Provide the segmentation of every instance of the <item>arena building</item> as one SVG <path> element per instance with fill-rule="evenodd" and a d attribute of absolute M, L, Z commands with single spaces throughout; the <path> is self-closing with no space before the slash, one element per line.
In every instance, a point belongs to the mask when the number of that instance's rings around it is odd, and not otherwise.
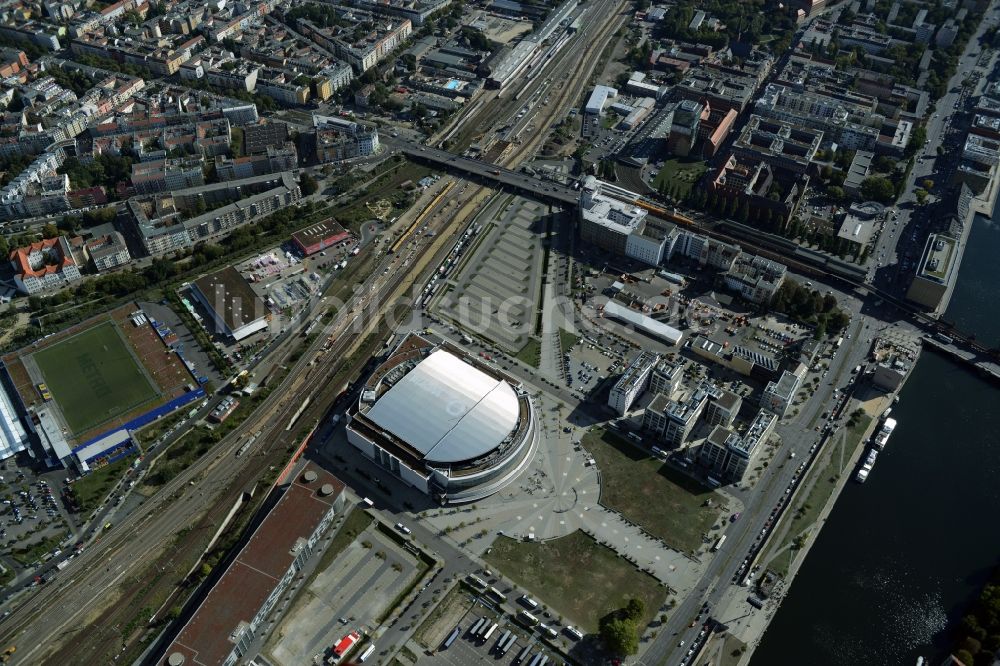
<path fill-rule="evenodd" d="M 529 395 L 517 380 L 447 342 L 437 345 L 416 334 L 410 334 L 367 379 L 358 402 L 348 413 L 347 437 L 349 442 L 378 464 L 408 484 L 435 498 L 441 505 L 478 501 L 501 490 L 528 465 L 536 448 L 539 434 L 536 415 Z"/>

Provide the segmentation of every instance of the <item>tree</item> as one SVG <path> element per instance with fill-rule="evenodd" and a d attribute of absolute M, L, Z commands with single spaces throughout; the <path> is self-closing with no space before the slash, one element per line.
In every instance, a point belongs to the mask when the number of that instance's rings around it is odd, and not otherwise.
<path fill-rule="evenodd" d="M 968 666 L 974 663 L 973 655 L 965 650 L 959 650 L 954 653 L 955 657 L 962 663 Z"/>
<path fill-rule="evenodd" d="M 43 238 L 48 239 L 52 239 L 57 237 L 60 235 L 57 226 L 51 223 L 45 224 L 42 229 L 42 234 Z"/>
<path fill-rule="evenodd" d="M 749 221 L 750 214 L 748 201 L 743 197 L 739 203 L 739 206 L 736 212 L 736 217 L 738 221 L 745 223 Z"/>
<path fill-rule="evenodd" d="M 887 178 L 879 176 L 871 176 L 864 179 L 861 184 L 860 191 L 863 198 L 867 200 L 873 200 L 882 203 L 891 203 L 895 196 L 895 189 L 892 182 Z"/>
<path fill-rule="evenodd" d="M 627 618 L 612 618 L 601 624 L 600 635 L 607 649 L 614 654 L 625 655 L 630 655 L 638 652 L 638 635 L 635 623 Z"/>
<path fill-rule="evenodd" d="M 968 636 L 961 643 L 962 649 L 967 651 L 973 655 L 978 654 L 982 648 L 981 642 L 975 638 Z"/>
<path fill-rule="evenodd" d="M 318 189 L 318 184 L 315 178 L 310 173 L 303 173 L 299 182 L 301 191 L 303 196 L 308 196 L 315 193 Z"/>
<path fill-rule="evenodd" d="M 887 173 L 895 170 L 896 162 L 890 157 L 886 155 L 880 155 L 873 160 L 872 165 L 875 170 L 879 172 Z"/>
<path fill-rule="evenodd" d="M 904 152 L 906 157 L 912 157 L 925 143 L 927 139 L 926 130 L 924 126 L 920 125 L 913 130 L 909 141 Z"/>
<path fill-rule="evenodd" d="M 243 155 L 243 147 L 244 133 L 242 128 L 234 127 L 231 130 L 230 151 L 233 157 L 239 157 Z"/>
<path fill-rule="evenodd" d="M 643 601 L 638 598 L 630 598 L 624 610 L 626 618 L 636 623 L 639 623 L 645 613 L 645 606 Z"/>
<path fill-rule="evenodd" d="M 835 334 L 844 330 L 850 322 L 850 318 L 848 314 L 841 310 L 837 310 L 829 314 L 826 320 L 828 329 L 831 334 Z"/>
<path fill-rule="evenodd" d="M 827 193 L 831 200 L 838 202 L 842 201 L 845 197 L 845 193 L 842 187 L 838 186 L 831 186 L 827 188 Z"/>
<path fill-rule="evenodd" d="M 933 180 L 929 179 L 924 179 L 921 184 L 924 189 L 929 191 L 933 189 L 935 184 Z"/>

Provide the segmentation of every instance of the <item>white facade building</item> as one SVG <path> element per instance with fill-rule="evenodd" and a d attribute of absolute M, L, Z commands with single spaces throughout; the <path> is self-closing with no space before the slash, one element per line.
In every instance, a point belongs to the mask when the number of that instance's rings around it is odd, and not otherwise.
<path fill-rule="evenodd" d="M 652 370 L 659 360 L 659 355 L 644 351 L 635 358 L 611 390 L 609 396 L 608 405 L 615 410 L 618 414 L 623 415 L 629 410 L 634 402 L 645 390 L 649 383 Z"/>

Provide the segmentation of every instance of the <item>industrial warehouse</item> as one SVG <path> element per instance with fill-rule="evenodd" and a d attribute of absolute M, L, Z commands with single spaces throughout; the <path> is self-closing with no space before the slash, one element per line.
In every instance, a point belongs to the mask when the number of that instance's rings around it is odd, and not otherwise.
<path fill-rule="evenodd" d="M 383 364 L 368 378 L 357 405 L 348 412 L 347 440 L 364 454 L 408 484 L 446 504 L 473 502 L 494 494 L 516 477 L 529 462 L 538 438 L 536 418 L 530 398 L 518 381 L 447 343 L 436 345 L 414 333 L 404 339 Z"/>

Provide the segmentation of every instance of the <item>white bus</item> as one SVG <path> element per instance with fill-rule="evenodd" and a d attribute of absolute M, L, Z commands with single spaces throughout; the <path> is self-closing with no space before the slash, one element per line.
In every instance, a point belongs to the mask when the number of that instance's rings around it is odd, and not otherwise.
<path fill-rule="evenodd" d="M 537 601 L 526 595 L 522 595 L 519 600 L 522 604 L 530 610 L 534 610 L 538 608 L 539 604 Z"/>
<path fill-rule="evenodd" d="M 576 628 L 572 626 L 567 626 L 563 631 L 572 638 L 577 641 L 581 640 L 585 637 L 582 632 Z"/>
<path fill-rule="evenodd" d="M 521 610 L 516 614 L 516 620 L 521 624 L 527 627 L 533 627 L 538 624 L 538 619 L 533 615 L 527 611 Z"/>
<path fill-rule="evenodd" d="M 518 636 L 511 631 L 511 635 L 508 639 L 505 644 L 501 646 L 499 652 L 501 655 L 505 655 L 515 644 Z"/>
<path fill-rule="evenodd" d="M 466 576 L 466 580 L 469 584 L 471 586 L 477 590 L 477 591 L 482 592 L 487 589 L 487 585 L 482 579 L 472 574 Z"/>
<path fill-rule="evenodd" d="M 715 543 L 712 548 L 712 552 L 717 552 L 721 548 L 725 541 L 727 537 L 726 535 L 722 535 Z"/>
<path fill-rule="evenodd" d="M 360 655 L 358 661 L 363 664 L 372 654 L 375 650 L 375 646 L 376 645 L 372 644 Z"/>

